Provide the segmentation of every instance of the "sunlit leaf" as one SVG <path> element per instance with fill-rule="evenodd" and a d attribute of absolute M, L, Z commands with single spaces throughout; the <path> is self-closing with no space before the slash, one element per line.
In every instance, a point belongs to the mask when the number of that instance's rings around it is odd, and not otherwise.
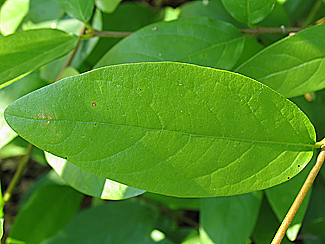
<path fill-rule="evenodd" d="M 9 106 L 5 112 L 5 117 L 8 123 L 18 134 L 38 147 L 55 155 L 65 158 L 70 162 L 89 172 L 136 188 L 158 193 L 182 197 L 201 197 L 239 194 L 267 188 L 290 179 L 304 168 L 312 156 L 315 145 L 315 131 L 308 118 L 291 102 L 266 86 L 247 77 L 231 72 L 187 64 L 168 62 L 154 62 L 111 66 L 62 80 L 19 99 Z"/>

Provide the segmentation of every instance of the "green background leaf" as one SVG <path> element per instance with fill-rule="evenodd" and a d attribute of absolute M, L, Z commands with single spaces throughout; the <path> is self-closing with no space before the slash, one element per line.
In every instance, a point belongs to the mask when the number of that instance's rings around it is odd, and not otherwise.
<path fill-rule="evenodd" d="M 244 44 L 244 37 L 239 30 L 228 23 L 204 17 L 197 17 L 193 18 L 186 18 L 174 21 L 157 23 L 147 26 L 124 39 L 116 45 L 97 63 L 95 67 L 100 67 L 108 65 L 117 64 L 148 61 L 176 61 L 197 64 L 210 67 L 229 69 L 233 66 L 241 55 Z"/>
<path fill-rule="evenodd" d="M 5 83 L 40 67 L 43 65 L 61 57 L 68 53 L 76 47 L 79 38 L 75 36 L 70 35 L 58 30 L 46 29 L 41 30 L 34 30 L 16 33 L 12 35 L 0 38 L 0 60 L 6 60 L 0 67 L 0 85 Z"/>
<path fill-rule="evenodd" d="M 151 232 L 154 228 L 156 218 L 158 214 L 155 210 L 146 204 L 134 202 L 132 198 L 131 200 L 121 201 L 111 201 L 105 204 L 83 211 L 76 215 L 74 219 L 61 231 L 54 237 L 42 243 L 43 244 L 76 243 L 80 244 L 93 243 L 110 243 L 108 242 L 129 244 L 140 243 L 146 244 L 149 243 L 156 243 L 150 237 Z"/>
<path fill-rule="evenodd" d="M 260 212 L 252 236 L 254 243 L 259 244 L 270 244 L 273 239 L 274 236 L 281 223 L 277 220 L 277 218 L 273 212 L 266 198 L 267 197 L 264 197 L 260 208 Z M 280 243 L 284 244 L 288 244 L 293 243 L 288 240 L 286 236 L 284 236 L 284 240 Z"/>
<path fill-rule="evenodd" d="M 293 97 L 302 95 L 308 92 L 320 90 L 325 88 L 325 43 L 321 40 L 325 40 L 325 24 L 309 28 L 294 35 L 286 38 L 262 50 L 246 62 L 236 69 L 236 72 L 249 76 L 269 86 L 277 91 L 287 97 Z"/>
<path fill-rule="evenodd" d="M 67 0 L 69 1 L 63 0 L 54 0 L 60 7 L 62 9 L 70 16 L 74 18 L 78 19 L 83 22 L 86 23 L 88 22 L 92 15 L 93 10 L 94 6 L 94 0 Z"/>
<path fill-rule="evenodd" d="M 219 197 L 202 199 L 202 205 L 200 213 L 200 234 L 202 243 L 222 243 L 226 244 L 231 243 L 245 243 L 252 233 L 257 220 L 261 203 L 263 196 L 263 192 L 254 192 L 249 194 L 227 197 Z"/>
<path fill-rule="evenodd" d="M 79 191 L 87 195 L 95 197 L 104 199 L 117 200 L 124 199 L 136 196 L 145 192 L 145 191 L 133 188 L 101 177 L 96 176 L 83 170 L 63 159 L 50 154 L 46 152 L 46 158 L 48 162 L 51 166 L 60 176 L 67 184 Z"/>
<path fill-rule="evenodd" d="M 7 240 L 7 243 L 20 243 L 20 241 L 27 244 L 39 243 L 55 234 L 69 222 L 75 214 L 79 208 L 83 195 L 67 186 L 53 185 L 48 185 L 39 189 L 29 200 L 17 216 L 11 230 L 10 235 Z"/>
<path fill-rule="evenodd" d="M 5 117 L 9 125 L 25 139 L 44 150 L 65 158 L 70 162 L 91 173 L 137 188 L 163 194 L 184 197 L 201 197 L 239 194 L 262 189 L 281 183 L 291 178 L 304 168 L 312 156 L 315 142 L 315 131 L 307 117 L 292 103 L 266 86 L 251 79 L 231 72 L 186 64 L 167 62 L 154 62 L 111 66 L 66 79 L 32 93 L 14 102 L 5 112 Z"/>
<path fill-rule="evenodd" d="M 222 2 L 224 6 L 233 17 L 239 21 L 248 23 L 255 24 L 263 20 L 272 10 L 276 1 L 277 0 L 222 0 Z"/>

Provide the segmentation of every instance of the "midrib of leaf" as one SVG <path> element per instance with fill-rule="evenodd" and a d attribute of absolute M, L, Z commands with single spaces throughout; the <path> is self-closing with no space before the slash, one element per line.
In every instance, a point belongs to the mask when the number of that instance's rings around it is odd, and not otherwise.
<path fill-rule="evenodd" d="M 300 143 L 279 142 L 273 141 L 262 141 L 254 140 L 239 138 L 226 137 L 214 136 L 207 135 L 193 134 L 185 132 L 176 131 L 160 129 L 152 128 L 145 128 L 140 126 L 128 125 L 116 124 L 104 122 L 88 121 L 78 121 L 66 120 L 44 119 L 33 119 L 20 116 L 12 115 L 11 115 L 7 113 L 6 115 L 20 119 L 23 119 L 33 121 L 48 121 L 60 123 L 61 122 L 75 123 L 88 124 L 94 125 L 95 122 L 98 125 L 102 125 L 120 127 L 125 127 L 130 128 L 141 129 L 147 131 L 155 131 L 162 132 L 173 133 L 190 136 L 211 138 L 214 139 L 219 139 L 238 141 L 257 143 L 274 144 L 297 146 L 309 147 L 314 148 L 319 148 L 315 145 Z"/>

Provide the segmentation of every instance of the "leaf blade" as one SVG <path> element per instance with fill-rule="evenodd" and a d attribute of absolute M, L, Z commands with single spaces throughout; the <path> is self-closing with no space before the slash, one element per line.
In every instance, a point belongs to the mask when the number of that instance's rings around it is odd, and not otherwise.
<path fill-rule="evenodd" d="M 154 62 L 111 66 L 103 68 L 78 76 L 69 78 L 28 95 L 12 104 L 5 112 L 5 117 L 9 125 L 23 137 L 44 150 L 67 159 L 74 164 L 91 173 L 138 188 L 162 194 L 185 197 L 193 197 L 231 195 L 262 189 L 278 184 L 297 174 L 308 162 L 312 156 L 315 142 L 315 131 L 307 117 L 291 102 L 267 87 L 249 78 L 230 72 L 186 64 L 166 62 L 158 63 Z M 37 103 L 42 98 L 42 104 Z"/>
<path fill-rule="evenodd" d="M 21 32 L 8 36 L 0 38 L 0 59 L 8 61 L 0 65 L 0 85 L 5 83 L 21 75 L 25 74 L 38 68 L 45 64 L 46 64 L 65 55 L 75 48 L 79 39 L 78 37 L 70 35 L 58 30 L 50 29 L 45 29 L 41 30 L 34 30 Z"/>
<path fill-rule="evenodd" d="M 223 5 L 232 16 L 239 21 L 248 23 L 255 24 L 263 20 L 272 10 L 274 6 L 276 1 L 274 0 L 239 0 L 241 1 L 235 0 L 222 0 Z"/>
<path fill-rule="evenodd" d="M 124 39 L 107 52 L 99 62 L 95 66 L 96 68 L 108 65 L 137 62 L 154 61 L 173 61 L 196 64 L 211 67 L 226 69 L 231 69 L 240 56 L 244 45 L 244 37 L 237 28 L 228 23 L 221 21 L 204 17 L 195 17 L 193 18 L 186 18 L 168 22 L 159 22 L 145 27 Z"/>
<path fill-rule="evenodd" d="M 305 30 L 283 39 L 276 43 L 264 49 L 236 69 L 236 72 L 249 76 L 267 85 L 287 97 L 293 97 L 305 94 L 305 93 L 323 89 L 325 86 L 325 74 L 324 70 L 325 60 L 325 47 L 323 42 L 319 41 L 325 38 L 325 24 L 309 28 Z"/>

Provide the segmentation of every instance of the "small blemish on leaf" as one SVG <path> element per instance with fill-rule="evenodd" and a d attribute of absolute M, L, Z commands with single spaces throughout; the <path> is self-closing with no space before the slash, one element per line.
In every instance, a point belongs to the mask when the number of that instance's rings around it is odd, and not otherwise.
<path fill-rule="evenodd" d="M 300 167 L 300 165 L 297 166 Z"/>
<path fill-rule="evenodd" d="M 64 157 L 64 159 L 67 159 L 67 157 Z"/>
<path fill-rule="evenodd" d="M 287 177 L 287 179 L 290 179 L 290 177 Z"/>
<path fill-rule="evenodd" d="M 157 27 L 153 27 L 152 30 L 152 31 L 156 31 L 157 29 Z"/>
<path fill-rule="evenodd" d="M 96 103 L 92 103 L 92 105 L 94 108 L 97 104 Z"/>
<path fill-rule="evenodd" d="M 93 124 L 96 126 L 97 124 L 98 123 Z"/>
<path fill-rule="evenodd" d="M 89 141 L 92 141 L 92 139 L 89 139 Z"/>

